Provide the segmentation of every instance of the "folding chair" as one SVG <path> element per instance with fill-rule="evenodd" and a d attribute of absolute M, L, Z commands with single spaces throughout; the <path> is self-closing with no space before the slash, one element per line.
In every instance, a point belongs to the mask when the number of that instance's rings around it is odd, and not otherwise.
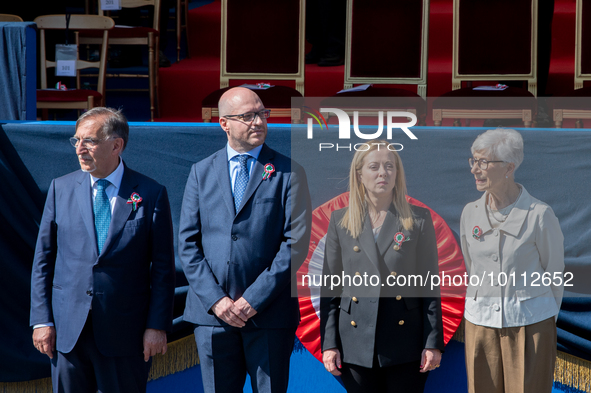
<path fill-rule="evenodd" d="M 109 39 L 110 45 L 135 45 L 146 46 L 148 49 L 148 75 L 130 72 L 122 73 L 109 73 L 106 77 L 115 77 L 148 78 L 149 82 L 150 110 L 150 120 L 154 121 L 155 111 L 158 116 L 158 107 L 157 103 L 158 97 L 159 45 L 159 20 L 160 0 L 121 0 L 121 8 L 153 7 L 153 20 L 152 27 L 135 26 L 131 27 L 125 26 L 117 26 L 110 32 Z M 85 33 L 80 39 L 81 44 L 97 44 L 100 40 L 97 34 Z M 106 11 L 102 10 L 100 0 L 99 3 L 99 15 L 104 15 Z"/>
<path fill-rule="evenodd" d="M 68 29 L 74 32 L 76 46 L 79 47 L 79 31 L 92 31 L 101 33 L 101 39 L 99 43 L 101 45 L 99 61 L 88 61 L 80 60 L 77 47 L 76 62 L 76 89 L 63 90 L 55 89 L 48 89 L 47 69 L 57 67 L 57 62 L 48 60 L 47 54 L 50 49 L 46 48 L 46 30 L 65 30 L 67 24 L 66 15 L 46 15 L 37 17 L 34 21 L 40 33 L 40 62 L 41 90 L 37 90 L 37 108 L 43 110 L 43 118 L 47 120 L 47 109 L 72 109 L 85 110 L 104 105 L 106 62 L 109 32 L 114 26 L 114 21 L 109 17 L 93 15 L 70 15 Z M 98 68 L 97 90 L 80 89 L 80 69 Z"/>
<path fill-rule="evenodd" d="M 9 14 L 0 14 L 0 22 L 23 22 L 23 20 L 20 16 Z"/>

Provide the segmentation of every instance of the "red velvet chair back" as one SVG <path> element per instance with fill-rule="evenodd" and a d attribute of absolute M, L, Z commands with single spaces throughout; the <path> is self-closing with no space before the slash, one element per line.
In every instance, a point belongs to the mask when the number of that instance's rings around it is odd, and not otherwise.
<path fill-rule="evenodd" d="M 378 0 L 358 0 L 352 2 L 352 18 L 350 34 L 351 40 L 351 61 L 350 76 L 355 77 L 417 78 L 420 77 L 422 24 L 422 5 L 421 1 L 405 0 L 400 1 Z"/>
<path fill-rule="evenodd" d="M 454 0 L 454 41 L 452 83 L 454 90 L 459 89 L 462 81 L 471 81 L 528 80 L 528 89 L 532 94 L 536 95 L 537 73 L 536 67 L 537 47 L 537 6 L 538 0 L 497 0 L 493 1 L 473 0 Z"/>
<path fill-rule="evenodd" d="M 419 91 L 419 95 L 424 96 L 426 92 L 428 23 L 429 11 L 429 0 L 350 0 L 348 4 L 347 17 L 347 39 L 345 65 L 345 89 L 357 83 L 398 84 L 415 84 L 424 86 Z"/>
<path fill-rule="evenodd" d="M 591 0 L 577 0 L 576 17 L 576 45 L 575 62 L 575 89 L 579 89 L 583 87 L 583 82 L 591 80 Z"/>
<path fill-rule="evenodd" d="M 222 0 L 222 43 L 220 87 L 228 87 L 228 79 L 257 79 L 266 81 L 270 78 L 279 80 L 284 79 L 296 80 L 296 89 L 303 94 L 304 62 L 304 0 L 260 0 L 253 2 L 241 0 Z"/>

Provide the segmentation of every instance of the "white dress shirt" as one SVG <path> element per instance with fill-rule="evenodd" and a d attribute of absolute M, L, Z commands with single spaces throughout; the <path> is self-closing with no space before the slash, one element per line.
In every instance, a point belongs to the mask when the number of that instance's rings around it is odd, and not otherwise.
<path fill-rule="evenodd" d="M 116 198 L 118 194 L 121 184 L 124 168 L 123 162 L 119 158 L 119 164 L 115 170 L 108 176 L 104 179 L 109 181 L 110 183 L 105 190 L 110 203 L 111 215 L 112 215 L 114 210 Z M 97 186 L 96 182 L 100 179 L 93 176 L 91 171 L 90 175 L 92 191 L 93 201 L 95 199 L 97 191 Z"/>
<path fill-rule="evenodd" d="M 240 165 L 238 156 L 242 154 L 246 154 L 251 156 L 254 160 L 249 158 L 247 162 L 247 166 L 249 173 L 249 180 L 252 175 L 252 169 L 256 160 L 257 160 L 263 146 L 261 145 L 245 153 L 239 153 L 233 149 L 227 144 L 228 165 L 231 183 L 232 195 L 234 197 L 234 187 L 237 176 L 240 169 Z"/>

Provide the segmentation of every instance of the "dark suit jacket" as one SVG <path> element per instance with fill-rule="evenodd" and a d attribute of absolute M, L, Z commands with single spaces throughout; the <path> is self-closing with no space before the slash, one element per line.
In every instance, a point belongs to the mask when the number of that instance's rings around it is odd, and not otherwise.
<path fill-rule="evenodd" d="M 32 274 L 30 325 L 51 322 L 55 324 L 57 336 L 57 350 L 63 353 L 70 352 L 78 340 L 92 304 L 93 325 L 96 344 L 104 356 L 124 356 L 141 355 L 143 351 L 143 334 L 146 328 L 167 330 L 171 328 L 175 278 L 172 223 L 166 187 L 145 176 L 125 167 L 106 241 L 99 256 L 94 223 L 90 174 L 78 171 L 53 180 L 50 186 L 39 231 Z M 143 199 L 135 212 L 127 201 L 133 192 L 137 192 Z"/>
<path fill-rule="evenodd" d="M 211 312 L 212 305 L 223 297 L 228 296 L 234 300 L 244 297 L 258 313 L 247 322 L 247 327 L 281 328 L 294 327 L 299 323 L 298 298 L 291 295 L 292 277 L 307 255 L 310 232 L 311 213 L 310 200 L 306 176 L 302 166 L 264 145 L 252 170 L 241 204 L 236 214 L 232 195 L 226 148 L 193 165 L 186 186 L 182 207 L 179 231 L 179 255 L 190 286 L 183 319 L 199 325 L 221 326 L 226 324 Z M 264 165 L 268 163 L 274 164 L 275 170 L 268 179 L 263 181 Z"/>
<path fill-rule="evenodd" d="M 393 205 L 386 217 L 376 242 L 374 238 L 368 215 L 359 239 L 354 239 L 339 223 L 347 209 L 341 209 L 332 213 L 326 240 L 324 255 L 323 275 L 354 276 L 367 274 L 367 285 L 355 285 L 355 281 L 330 289 L 329 285 L 321 287 L 321 334 L 322 350 L 338 348 L 341 352 L 343 362 L 370 368 L 374 365 L 374 355 L 377 354 L 378 364 L 384 367 L 419 360 L 424 347 L 443 350 L 443 332 L 441 316 L 441 305 L 438 288 L 433 291 L 425 291 L 414 286 L 387 286 L 387 276 L 397 277 L 415 275 L 438 274 L 438 262 L 435 232 L 429 210 L 420 207 L 412 206 L 415 217 L 415 225 L 411 231 L 403 230 Z M 394 234 L 402 231 L 408 241 L 403 242 L 399 250 L 394 249 Z M 373 275 L 380 277 L 379 285 L 372 285 L 369 278 Z"/>

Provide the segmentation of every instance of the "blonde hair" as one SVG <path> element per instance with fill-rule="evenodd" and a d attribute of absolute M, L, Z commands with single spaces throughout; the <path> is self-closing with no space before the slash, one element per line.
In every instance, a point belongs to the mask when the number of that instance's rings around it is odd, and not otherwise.
<path fill-rule="evenodd" d="M 389 142 L 381 140 L 373 140 L 365 143 L 370 147 L 366 150 L 358 150 L 355 154 L 351 163 L 349 179 L 349 205 L 344 215 L 339 224 L 342 228 L 346 229 L 353 238 L 358 238 L 362 232 L 364 220 L 367 213 L 367 205 L 366 190 L 363 184 L 359 179 L 359 175 L 364 164 L 365 157 L 370 153 L 380 148 L 386 149 Z M 401 159 L 396 151 L 390 151 L 394 157 L 396 169 L 396 176 L 395 185 L 393 192 L 392 203 L 396 209 L 400 220 L 405 230 L 411 230 L 414 224 L 414 219 L 411 207 L 406 198 L 407 191 L 404 171 Z"/>

